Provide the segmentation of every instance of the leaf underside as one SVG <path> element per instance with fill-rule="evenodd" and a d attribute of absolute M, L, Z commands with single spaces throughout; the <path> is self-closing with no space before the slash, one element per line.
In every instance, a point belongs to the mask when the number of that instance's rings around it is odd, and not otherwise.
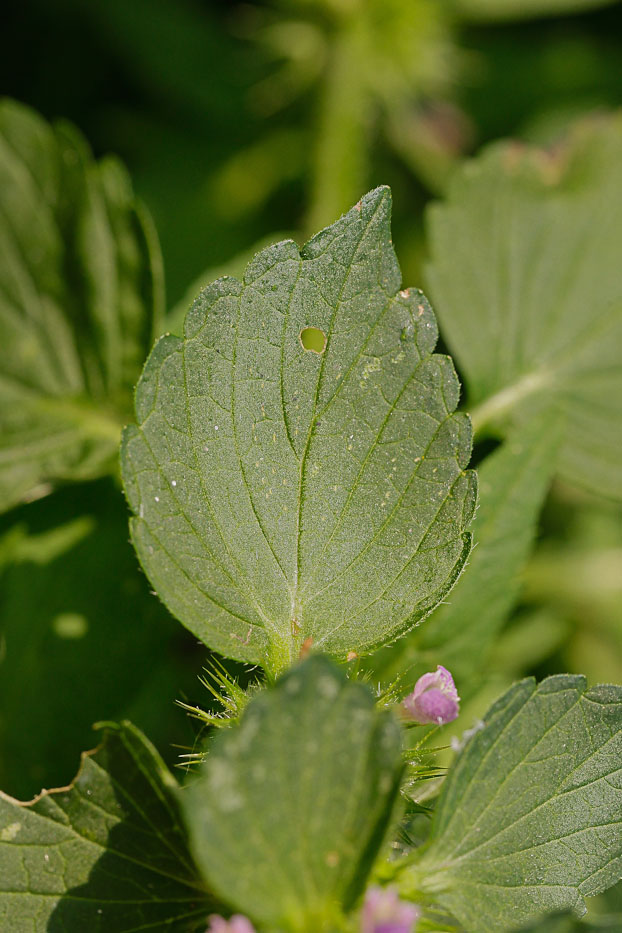
<path fill-rule="evenodd" d="M 567 479 L 601 494 L 622 498 L 622 297 L 622 268 L 619 245 L 622 234 L 622 116 L 580 123 L 565 145 L 550 153 L 506 142 L 492 147 L 457 173 L 444 204 L 435 205 L 430 214 L 431 260 L 428 276 L 442 331 L 465 379 L 476 431 L 486 423 L 507 427 L 513 423 L 524 424 L 543 408 L 553 406 L 566 424 L 566 437 L 558 458 L 558 471 Z"/>
<path fill-rule="evenodd" d="M 0 103 L 0 399 L 0 510 L 38 495 L 56 481 L 91 478 L 114 469 L 121 429 L 131 410 L 132 390 L 160 323 L 163 302 L 159 254 L 149 223 L 137 205 L 124 168 L 111 158 L 95 164 L 82 137 L 69 126 L 51 127 L 26 107 L 8 100 Z"/>
<path fill-rule="evenodd" d="M 322 656 L 313 656 L 284 675 L 275 688 L 265 691 L 250 703 L 239 726 L 218 735 L 212 743 L 199 780 L 181 794 L 197 863 L 204 869 L 209 885 L 235 908 L 267 928 L 308 933 L 336 927 L 330 921 L 357 898 L 387 830 L 402 774 L 400 727 L 391 712 L 378 710 L 368 687 L 348 681 L 344 672 Z"/>
<path fill-rule="evenodd" d="M 548 912 L 567 909 L 585 911 L 583 898 L 598 894 L 622 878 L 622 687 L 602 685 L 587 690 L 584 677 L 558 674 L 537 685 L 530 679 L 515 685 L 488 711 L 485 728 L 473 737 L 450 772 L 442 792 L 428 848 L 420 862 L 425 877 L 436 878 L 442 890 L 437 899 L 471 933 L 514 930 Z"/>
<path fill-rule="evenodd" d="M 72 786 L 44 793 L 26 805 L 0 793 L 0 928 L 15 933 L 62 933 L 81 930 L 92 933 L 172 930 L 178 933 L 197 933 L 205 928 L 206 917 L 215 902 L 206 894 L 187 849 L 184 832 L 179 820 L 175 783 L 150 743 L 130 723 L 119 726 L 107 725 L 102 744 L 95 752 L 85 755 L 78 775 Z"/>
<path fill-rule="evenodd" d="M 471 446 L 469 419 L 455 411 L 460 388 L 450 359 L 432 353 L 438 335 L 433 315 L 423 295 L 415 289 L 400 290 L 400 274 L 390 238 L 390 192 L 379 188 L 300 250 L 289 240 L 260 252 L 248 266 L 243 281 L 225 277 L 203 291 L 186 316 L 184 338 L 163 337 L 147 362 L 136 396 L 137 425 L 126 430 L 122 455 L 125 488 L 133 511 L 132 536 L 141 561 L 155 589 L 174 614 L 201 639 L 224 654 L 278 670 L 296 658 L 303 642 L 311 637 L 316 648 L 339 656 L 371 649 L 402 634 L 441 601 L 461 571 L 471 543 L 466 528 L 474 512 L 475 476 L 465 470 Z M 315 349 L 304 349 L 302 331 L 314 328 Z"/>

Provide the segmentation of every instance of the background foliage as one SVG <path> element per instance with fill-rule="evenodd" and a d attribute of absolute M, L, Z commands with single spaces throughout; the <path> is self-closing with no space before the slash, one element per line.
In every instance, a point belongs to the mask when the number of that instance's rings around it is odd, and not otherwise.
<path fill-rule="evenodd" d="M 155 328 L 180 333 L 183 314 L 200 285 L 225 272 L 240 273 L 255 248 L 290 234 L 300 243 L 377 184 L 391 184 L 394 198 L 393 236 L 406 284 L 429 288 L 424 207 L 444 192 L 461 160 L 502 136 L 551 145 L 575 118 L 617 108 L 622 101 L 620 64 L 621 4 L 581 0 L 445 0 L 271 0 L 264 3 L 186 0 L 117 0 L 87 4 L 72 0 L 29 0 L 5 13 L 0 44 L 0 91 L 37 109 L 47 120 L 70 119 L 99 157 L 114 152 L 126 165 L 136 193 L 153 216 L 162 248 L 168 320 Z M 40 487 L 27 503 L 14 496 L 0 519 L 0 787 L 21 799 L 69 780 L 77 769 L 80 750 L 93 745 L 92 722 L 129 717 L 145 730 L 170 764 L 179 760 L 175 743 L 193 747 L 196 733 L 172 701 L 206 702 L 197 679 L 206 653 L 153 596 L 128 543 L 127 512 L 108 447 L 83 483 Z M 463 714 L 455 730 L 459 735 L 513 679 L 526 674 L 585 673 L 590 681 L 622 682 L 622 509 L 611 500 L 573 484 L 573 472 L 551 482 L 557 439 L 544 410 L 525 441 L 534 472 L 521 500 L 539 534 L 535 548 L 524 528 L 509 556 L 502 548 L 512 521 L 513 448 L 507 443 L 494 454 L 499 435 L 480 437 L 473 462 L 484 462 L 479 483 L 492 491 L 490 500 L 507 506 L 502 522 L 479 512 L 473 561 L 489 579 L 495 605 L 466 640 L 458 638 L 447 606 L 438 610 L 436 623 L 372 662 L 376 675 L 411 665 L 447 664 L 465 678 Z M 465 575 L 451 601 L 469 618 L 475 599 Z M 126 391 L 136 376 L 125 378 L 112 432 L 130 417 Z M 468 361 L 457 355 L 460 379 L 469 387 Z M 441 339 L 453 351 L 452 334 L 440 315 Z M 609 909 L 603 900 L 591 907 L 592 914 Z M 510 617 L 508 591 L 519 599 Z M 508 577 L 494 560 L 501 553 Z"/>

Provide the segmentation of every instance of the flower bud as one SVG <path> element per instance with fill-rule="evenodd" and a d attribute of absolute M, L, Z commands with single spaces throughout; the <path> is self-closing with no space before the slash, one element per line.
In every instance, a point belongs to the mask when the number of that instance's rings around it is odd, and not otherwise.
<path fill-rule="evenodd" d="M 391 887 L 373 887 L 367 890 L 361 914 L 361 933 L 413 933 L 420 913 L 418 906 L 400 899 L 395 888 Z"/>
<path fill-rule="evenodd" d="M 255 929 L 247 918 L 239 914 L 235 914 L 228 920 L 218 915 L 211 915 L 208 919 L 210 923 L 205 933 L 256 933 Z"/>
<path fill-rule="evenodd" d="M 439 665 L 436 671 L 424 674 L 418 680 L 412 693 L 403 700 L 403 707 L 409 718 L 420 724 L 432 724 L 441 725 L 451 722 L 457 718 L 459 711 L 459 699 L 451 672 Z"/>

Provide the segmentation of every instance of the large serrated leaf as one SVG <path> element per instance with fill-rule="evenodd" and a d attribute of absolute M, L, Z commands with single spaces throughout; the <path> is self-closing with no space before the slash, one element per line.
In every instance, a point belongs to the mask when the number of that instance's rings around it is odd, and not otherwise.
<path fill-rule="evenodd" d="M 187 849 L 184 831 L 179 820 L 176 783 L 149 742 L 130 722 L 118 726 L 107 723 L 102 743 L 96 751 L 83 756 L 82 768 L 72 786 L 44 793 L 26 805 L 0 793 L 0 928 L 15 933 L 61 933 L 72 931 L 131 933 L 140 930 L 168 930 L 178 933 L 197 933 L 205 928 L 206 917 L 214 903 L 202 885 Z"/>
<path fill-rule="evenodd" d="M 430 615 L 429 623 L 415 630 L 398 644 L 375 654 L 369 663 L 373 672 L 385 681 L 408 671 L 409 678 L 441 663 L 452 671 L 463 698 L 487 675 L 486 663 L 496 636 L 516 603 L 522 584 L 520 577 L 534 541 L 538 515 L 555 469 L 555 461 L 560 439 L 560 427 L 554 413 L 546 412 L 526 426 L 514 432 L 478 466 L 479 507 L 472 525 L 474 544 L 466 571 L 460 578 L 447 600 Z"/>
<path fill-rule="evenodd" d="M 488 655 L 496 637 L 518 599 L 522 582 L 520 577 L 532 548 L 537 529 L 538 516 L 553 476 L 560 438 L 560 429 L 553 413 L 546 413 L 510 434 L 506 441 L 478 467 L 480 505 L 473 525 L 474 547 L 468 567 L 446 603 L 438 607 L 427 625 L 415 633 L 416 650 L 433 656 L 449 668 L 456 678 L 473 681 L 475 671 L 484 676 L 481 663 Z"/>
<path fill-rule="evenodd" d="M 94 163 L 82 138 L 68 126 L 51 127 L 24 106 L 5 100 L 0 105 L 0 409 L 0 510 L 39 493 L 56 480 L 92 478 L 114 468 L 122 424 L 128 419 L 133 387 L 161 321 L 163 300 L 159 254 L 149 223 L 137 206 L 124 169 L 112 158 Z"/>
<path fill-rule="evenodd" d="M 430 215 L 432 255 L 429 278 L 442 330 L 467 382 L 469 407 L 477 430 L 487 424 L 523 424 L 545 406 L 554 405 L 568 428 L 558 461 L 560 474 L 597 492 L 622 497 L 622 283 L 619 242 L 622 230 L 622 117 L 580 124 L 565 146 L 549 153 L 514 144 L 497 145 L 464 167 L 455 177 L 445 204 L 435 206 Z"/>
<path fill-rule="evenodd" d="M 469 933 L 514 930 L 548 912 L 566 909 L 585 911 L 583 898 L 602 892 L 622 876 L 622 687 L 602 685 L 587 690 L 584 677 L 557 674 L 537 685 L 530 679 L 517 684 L 494 705 L 485 718 L 486 727 L 473 737 L 448 775 L 435 817 L 429 845 L 418 866 L 425 886 L 442 906 L 453 914 Z"/>
<path fill-rule="evenodd" d="M 392 814 L 402 771 L 400 726 L 389 711 L 379 711 L 369 687 L 348 681 L 343 671 L 322 656 L 314 656 L 285 674 L 274 687 L 251 701 L 239 726 L 217 736 L 210 747 L 201 778 L 181 794 L 195 855 L 211 886 L 225 900 L 267 928 L 300 933 L 331 932 L 341 908 L 349 908 L 360 892 L 383 839 Z"/>
<path fill-rule="evenodd" d="M 204 290 L 187 314 L 184 339 L 166 337 L 156 345 L 137 388 L 137 425 L 125 433 L 122 458 L 126 490 L 133 511 L 132 536 L 142 563 L 159 595 L 178 618 L 209 645 L 227 655 L 278 669 L 295 659 L 303 642 L 310 638 L 322 650 L 343 657 L 350 651 L 366 651 L 403 633 L 441 600 L 460 573 L 469 549 L 468 525 L 475 505 L 475 478 L 465 470 L 470 452 L 470 425 L 465 415 L 455 413 L 459 388 L 451 360 L 432 353 L 437 337 L 432 311 L 419 290 L 400 290 L 400 274 L 390 238 L 390 193 L 379 188 L 301 249 L 288 240 L 258 254 L 247 268 L 243 282 L 227 277 Z M 308 338 L 315 339 L 315 349 L 304 349 Z"/>

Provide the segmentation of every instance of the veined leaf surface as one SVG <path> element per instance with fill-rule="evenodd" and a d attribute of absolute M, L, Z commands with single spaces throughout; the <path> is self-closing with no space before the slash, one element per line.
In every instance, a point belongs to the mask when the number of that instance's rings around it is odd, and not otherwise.
<path fill-rule="evenodd" d="M 537 685 L 530 679 L 513 686 L 490 710 L 485 718 L 486 727 L 472 738 L 449 773 L 436 812 L 429 845 L 420 862 L 422 880 L 442 907 L 450 911 L 469 933 L 515 930 L 549 911 L 569 909 L 584 912 L 583 898 L 599 893 L 622 878 L 622 687 L 602 685 L 587 690 L 585 677 L 558 674 Z"/>
<path fill-rule="evenodd" d="M 486 425 L 523 424 L 544 407 L 554 406 L 567 429 L 558 460 L 559 473 L 603 495 L 622 497 L 622 272 L 620 245 L 622 230 L 622 116 L 581 123 L 565 145 L 549 153 L 512 143 L 496 145 L 457 172 L 445 204 L 434 205 L 430 217 L 432 256 L 428 278 L 443 334 L 465 378 L 475 431 Z"/>
<path fill-rule="evenodd" d="M 15 933 L 61 933 L 66 930 L 125 933 L 164 929 L 181 933 L 197 933 L 205 929 L 206 918 L 215 902 L 207 894 L 190 857 L 178 813 L 177 786 L 153 747 L 130 722 L 119 726 L 107 724 L 101 746 L 94 752 L 84 755 L 81 770 L 71 786 L 44 792 L 28 805 L 0 793 L 0 928 Z"/>
<path fill-rule="evenodd" d="M 157 344 L 145 368 L 136 394 L 137 425 L 126 430 L 122 457 L 125 488 L 133 511 L 132 538 L 153 586 L 174 614 L 204 641 L 224 654 L 277 670 L 296 658 L 303 642 L 311 638 L 316 648 L 340 656 L 369 649 L 397 637 L 430 611 L 445 595 L 461 571 L 471 542 L 466 528 L 473 514 L 476 493 L 473 474 L 464 471 L 471 451 L 470 426 L 466 415 L 454 413 L 460 388 L 450 358 L 432 354 L 437 335 L 433 314 L 421 291 L 401 288 L 400 274 L 390 237 L 390 192 L 379 188 L 300 250 L 289 240 L 260 252 L 247 268 L 243 282 L 225 277 L 204 290 L 186 315 L 184 338 L 165 337 Z"/>
<path fill-rule="evenodd" d="M 545 412 L 542 417 L 515 431 L 478 466 L 479 505 L 472 527 L 474 543 L 466 572 L 462 575 L 446 601 L 435 609 L 426 625 L 417 628 L 398 643 L 375 653 L 368 662 L 368 667 L 379 680 L 390 681 L 399 675 L 407 675 L 409 683 L 439 663 L 451 670 L 463 700 L 491 670 L 487 663 L 494 640 L 518 599 L 522 582 L 520 576 L 532 547 L 536 531 L 537 518 L 555 470 L 555 461 L 560 439 L 560 428 L 554 412 Z"/>
<path fill-rule="evenodd" d="M 495 639 L 518 599 L 521 587 L 520 576 L 532 548 L 537 529 L 537 519 L 553 475 L 561 432 L 553 413 L 544 411 L 543 416 L 516 430 L 478 468 L 480 503 L 473 525 L 474 547 L 466 573 L 461 577 L 446 604 L 439 606 L 426 626 L 414 633 L 416 649 L 448 667 L 457 678 L 467 681 L 476 671 L 483 677 L 482 661 L 486 659 Z"/>
<path fill-rule="evenodd" d="M 0 510 L 41 493 L 57 480 L 89 479 L 115 468 L 121 429 L 131 410 L 132 390 L 160 324 L 163 300 L 159 251 L 149 223 L 137 204 L 124 168 L 112 158 L 95 163 L 79 133 L 66 125 L 52 127 L 21 104 L 0 102 L 0 402 Z"/>
<path fill-rule="evenodd" d="M 306 933 L 330 933 L 341 926 L 333 921 L 355 902 L 387 833 L 402 775 L 401 729 L 393 713 L 378 709 L 368 686 L 348 681 L 344 671 L 323 656 L 313 656 L 286 673 L 275 686 L 252 699 L 239 725 L 219 734 L 211 745 L 199 779 L 181 795 L 194 852 L 209 884 L 229 905 L 253 918 L 263 929 Z"/>

